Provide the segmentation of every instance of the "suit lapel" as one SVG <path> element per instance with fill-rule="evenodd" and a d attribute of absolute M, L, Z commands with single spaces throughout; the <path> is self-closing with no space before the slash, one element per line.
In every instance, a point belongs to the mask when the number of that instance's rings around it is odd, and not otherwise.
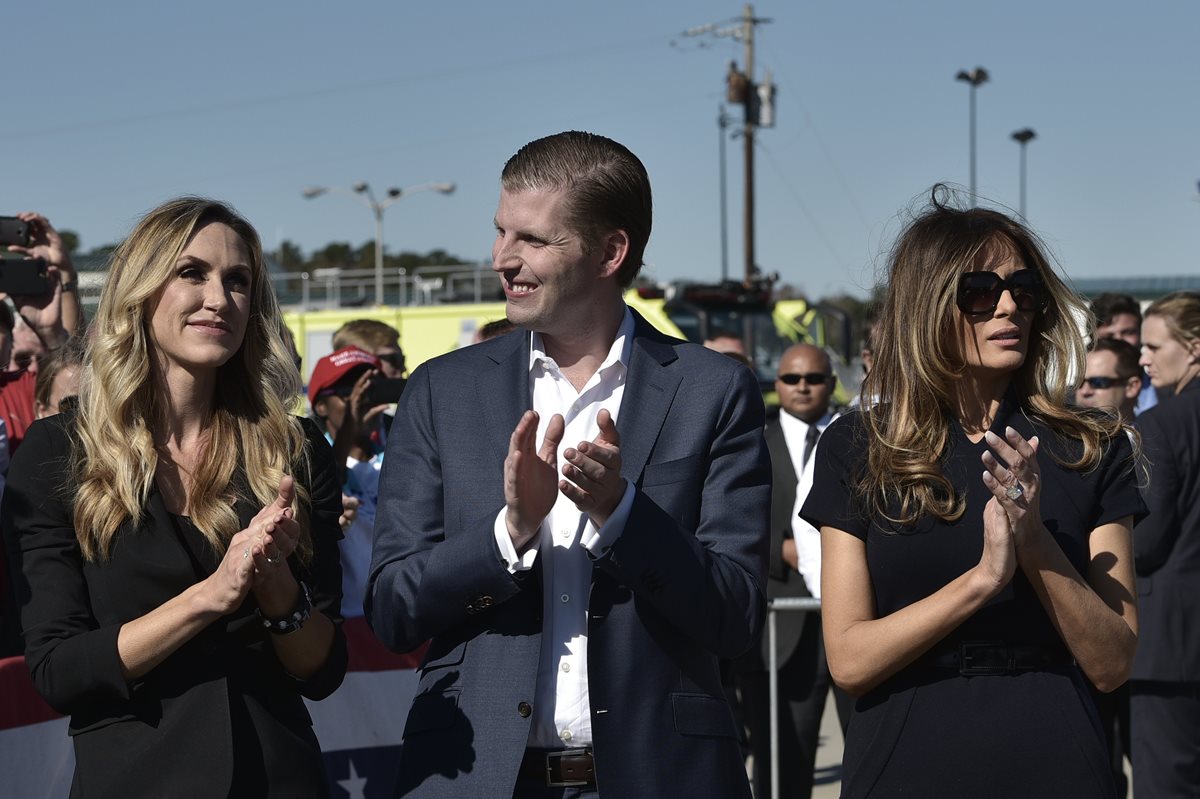
<path fill-rule="evenodd" d="M 628 371 L 628 376 L 617 424 L 621 445 L 622 475 L 636 483 L 640 477 L 671 407 L 682 378 L 682 372 L 669 367 L 677 358 L 671 341 L 655 330 L 634 310 L 635 330 Z"/>
<path fill-rule="evenodd" d="M 765 428 L 764 434 L 771 456 L 773 469 L 777 483 L 781 480 L 786 480 L 788 484 L 795 485 L 798 481 L 791 455 L 788 449 L 781 425 L 778 420 L 771 420 Z"/>
<path fill-rule="evenodd" d="M 481 432 L 502 463 L 506 459 L 512 433 L 524 412 L 532 407 L 529 378 L 529 359 L 530 335 L 528 331 L 506 335 L 499 344 L 488 352 L 476 376 L 475 385 L 477 406 L 482 408 L 485 427 Z"/>

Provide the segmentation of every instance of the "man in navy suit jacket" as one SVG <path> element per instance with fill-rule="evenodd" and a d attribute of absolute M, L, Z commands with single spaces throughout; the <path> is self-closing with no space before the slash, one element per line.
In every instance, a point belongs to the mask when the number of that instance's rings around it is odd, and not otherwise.
<path fill-rule="evenodd" d="M 770 477 L 762 401 L 752 371 L 732 359 L 661 334 L 623 304 L 622 293 L 638 273 L 651 225 L 651 194 L 644 166 L 627 148 L 601 136 L 571 131 L 529 143 L 508 161 L 502 175 L 492 266 L 502 277 L 513 333 L 430 360 L 411 375 L 393 426 L 382 476 L 367 604 L 368 617 L 380 639 L 401 652 L 431 641 L 405 727 L 398 792 L 419 797 L 749 797 L 735 723 L 722 691 L 717 658 L 738 656 L 754 642 L 764 620 Z"/>

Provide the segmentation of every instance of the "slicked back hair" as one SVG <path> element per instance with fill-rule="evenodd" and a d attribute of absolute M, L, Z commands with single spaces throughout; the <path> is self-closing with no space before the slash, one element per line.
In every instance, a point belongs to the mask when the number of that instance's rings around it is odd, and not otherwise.
<path fill-rule="evenodd" d="M 1131 296 L 1126 294 L 1106 292 L 1095 296 L 1090 305 L 1090 309 L 1095 318 L 1095 322 L 1098 327 L 1110 324 L 1115 316 L 1122 314 L 1131 314 L 1141 322 L 1142 312 L 1139 303 Z"/>
<path fill-rule="evenodd" d="M 1139 364 L 1140 353 L 1137 347 L 1122 339 L 1098 339 L 1091 348 L 1090 352 L 1109 352 L 1113 354 L 1116 360 L 1117 377 L 1126 379 L 1136 376 L 1141 376 L 1141 368 Z"/>
<path fill-rule="evenodd" d="M 576 131 L 567 131 L 530 142 L 509 159 L 502 172 L 501 186 L 507 192 L 536 191 L 563 191 L 568 199 L 566 222 L 583 240 L 590 252 L 599 246 L 604 235 L 616 230 L 623 230 L 629 238 L 629 249 L 618 271 L 618 280 L 622 288 L 629 287 L 640 271 L 652 225 L 652 196 L 648 175 L 642 162 L 623 145 L 600 135 Z"/>

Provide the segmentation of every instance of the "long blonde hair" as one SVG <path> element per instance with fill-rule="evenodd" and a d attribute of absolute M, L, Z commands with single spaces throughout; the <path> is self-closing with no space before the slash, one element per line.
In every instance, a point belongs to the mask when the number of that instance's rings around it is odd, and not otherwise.
<path fill-rule="evenodd" d="M 177 260 L 195 232 L 213 221 L 229 226 L 242 239 L 250 255 L 250 316 L 242 346 L 217 372 L 212 414 L 206 422 L 208 438 L 194 474 L 188 504 L 191 519 L 217 553 L 222 553 L 241 525 L 233 503 L 241 499 L 262 506 L 274 501 L 281 476 L 307 464 L 304 430 L 287 409 L 302 385 L 281 336 L 282 317 L 264 265 L 260 241 L 254 229 L 229 206 L 203 197 L 180 197 L 149 212 L 111 256 L 106 281 L 92 328 L 80 393 L 80 411 L 75 442 L 78 491 L 74 506 L 75 531 L 85 559 L 106 560 L 122 524 L 142 521 L 145 503 L 153 488 L 158 459 L 153 431 L 162 408 L 161 388 L 152 377 L 148 316 L 164 286 L 173 276 Z M 296 475 L 302 533 L 300 551 L 302 559 L 311 555 L 308 515 L 307 475 Z"/>
<path fill-rule="evenodd" d="M 1099 464 L 1105 442 L 1122 428 L 1116 418 L 1083 414 L 1066 406 L 1070 376 L 1083 374 L 1087 349 L 1076 321 L 1088 318 L 1086 306 L 1057 275 L 1038 237 L 1015 219 L 987 208 L 957 209 L 947 204 L 943 187 L 935 185 L 929 208 L 912 221 L 896 241 L 889 259 L 886 289 L 876 330 L 875 362 L 862 387 L 868 455 L 866 466 L 855 486 L 869 513 L 904 527 L 927 515 L 952 522 L 964 512 L 966 503 L 943 473 L 941 461 L 950 444 L 951 418 L 956 385 L 964 377 L 966 368 L 957 345 L 961 314 L 955 305 L 959 275 L 1011 255 L 1040 275 L 1050 299 L 1045 310 L 1034 316 L 1026 358 L 1009 383 L 1022 411 L 1059 435 L 1082 443 L 1078 458 L 1060 462 L 1073 470 L 1088 470 Z"/>

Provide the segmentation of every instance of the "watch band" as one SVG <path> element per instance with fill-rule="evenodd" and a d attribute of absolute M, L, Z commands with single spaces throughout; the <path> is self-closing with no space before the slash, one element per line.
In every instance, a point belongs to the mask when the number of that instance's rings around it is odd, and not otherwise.
<path fill-rule="evenodd" d="M 288 634 L 300 629 L 311 615 L 311 593 L 305 582 L 299 580 L 300 594 L 296 607 L 289 615 L 282 619 L 269 619 L 262 613 L 260 608 L 255 607 L 255 613 L 264 627 L 273 634 L 282 635 Z"/>

